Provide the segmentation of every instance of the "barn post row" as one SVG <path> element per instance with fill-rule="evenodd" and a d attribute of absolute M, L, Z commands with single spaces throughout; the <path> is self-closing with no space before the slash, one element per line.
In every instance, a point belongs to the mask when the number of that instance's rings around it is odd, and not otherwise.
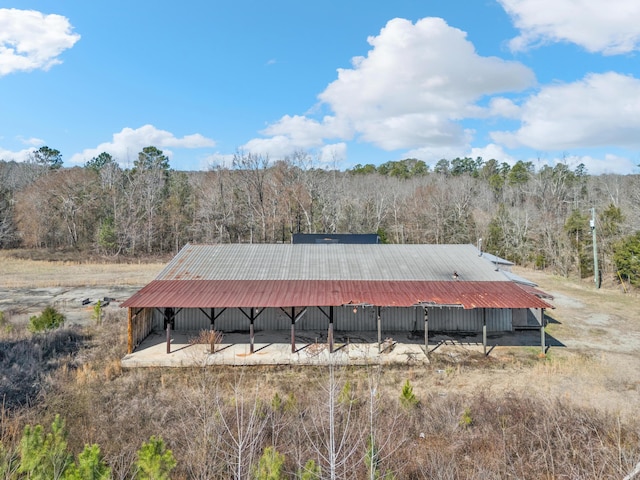
<path fill-rule="evenodd" d="M 128 354 L 132 352 L 152 331 L 167 330 L 167 353 L 170 353 L 170 331 L 196 332 L 209 329 L 221 332 L 247 332 L 252 354 L 255 331 L 290 331 L 292 353 L 296 351 L 296 331 L 325 331 L 329 352 L 333 352 L 334 332 L 377 332 L 379 349 L 385 332 L 414 332 L 424 336 L 425 352 L 429 352 L 428 341 L 430 332 L 460 332 L 482 334 L 486 353 L 486 333 L 507 332 L 522 328 L 540 329 L 541 347 L 545 352 L 544 310 L 553 306 L 544 300 L 550 297 L 529 282 L 510 273 L 509 262 L 482 252 L 472 245 L 410 245 L 325 243 L 247 244 L 186 245 L 167 265 L 154 280 L 120 305 L 128 309 Z"/>

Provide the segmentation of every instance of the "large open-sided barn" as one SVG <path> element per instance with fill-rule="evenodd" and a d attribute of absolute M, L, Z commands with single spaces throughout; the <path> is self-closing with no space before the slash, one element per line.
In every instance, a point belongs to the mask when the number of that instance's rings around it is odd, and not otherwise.
<path fill-rule="evenodd" d="M 241 244 L 189 245 L 184 247 L 153 281 L 123 303 L 128 308 L 129 354 L 151 331 L 166 329 L 168 338 L 171 329 L 196 332 L 205 329 L 227 332 L 245 331 L 252 351 L 255 331 L 290 331 L 291 345 L 294 352 L 296 331 L 320 331 L 332 352 L 334 331 L 377 331 L 379 343 L 386 332 L 408 331 L 423 335 L 427 351 L 429 332 L 482 332 L 485 345 L 487 332 L 502 332 L 533 325 L 541 330 L 541 342 L 544 349 L 544 309 L 552 306 L 540 298 L 541 292 L 530 286 L 512 281 L 472 245 L 294 244 Z"/>

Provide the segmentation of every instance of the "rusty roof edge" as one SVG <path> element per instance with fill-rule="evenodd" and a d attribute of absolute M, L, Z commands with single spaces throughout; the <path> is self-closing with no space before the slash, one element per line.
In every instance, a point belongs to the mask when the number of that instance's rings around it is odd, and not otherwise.
<path fill-rule="evenodd" d="M 154 280 L 122 303 L 120 307 L 152 307 L 180 306 L 185 308 L 243 306 L 290 307 L 292 302 L 299 306 L 301 302 L 311 306 L 334 306 L 365 303 L 381 306 L 414 306 L 422 304 L 430 306 L 461 306 L 466 309 L 483 308 L 554 308 L 553 306 L 513 282 L 404 281 L 346 280 L 319 280 L 297 281 L 251 280 L 222 281 L 218 280 Z M 257 300 L 247 300 L 253 297 Z"/>

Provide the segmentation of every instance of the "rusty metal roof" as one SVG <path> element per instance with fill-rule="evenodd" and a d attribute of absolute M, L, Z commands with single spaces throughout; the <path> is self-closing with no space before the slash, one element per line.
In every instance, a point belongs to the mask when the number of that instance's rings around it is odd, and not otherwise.
<path fill-rule="evenodd" d="M 404 307 L 424 304 L 431 305 L 456 305 L 466 309 L 481 308 L 553 308 L 551 305 L 512 282 L 506 281 L 381 281 L 359 280 L 155 280 L 128 299 L 120 306 L 138 308 L 147 307 L 206 308 L 239 307 L 338 306 L 347 304 Z"/>

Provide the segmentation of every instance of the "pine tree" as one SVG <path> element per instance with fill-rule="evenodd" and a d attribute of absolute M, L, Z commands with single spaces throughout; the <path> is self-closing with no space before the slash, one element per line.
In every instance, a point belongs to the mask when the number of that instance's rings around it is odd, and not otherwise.
<path fill-rule="evenodd" d="M 65 480 L 111 480 L 111 470 L 102 459 L 99 446 L 96 444 L 91 445 L 86 445 L 83 451 L 79 454 L 77 464 L 72 464 L 65 476 Z"/>
<path fill-rule="evenodd" d="M 45 436 L 42 425 L 33 426 L 26 425 L 20 444 L 20 454 L 21 458 L 18 473 L 24 473 L 31 480 L 60 480 L 72 461 L 72 456 L 68 453 L 64 420 L 57 414 L 51 428 L 51 432 Z"/>
<path fill-rule="evenodd" d="M 280 480 L 285 478 L 283 471 L 283 467 L 285 458 L 283 454 L 280 454 L 274 447 L 270 446 L 264 449 L 264 451 L 261 457 L 254 473 L 254 478 L 257 480 Z"/>
<path fill-rule="evenodd" d="M 139 480 L 170 480 L 170 472 L 177 465 L 171 450 L 167 449 L 162 438 L 158 437 L 152 436 L 148 442 L 144 443 L 137 453 L 138 459 L 136 463 L 138 470 L 136 477 Z"/>

